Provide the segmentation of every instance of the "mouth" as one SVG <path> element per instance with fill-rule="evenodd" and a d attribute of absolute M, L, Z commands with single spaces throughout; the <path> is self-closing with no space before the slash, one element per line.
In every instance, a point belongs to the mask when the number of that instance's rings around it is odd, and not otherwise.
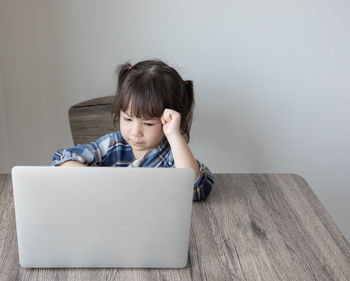
<path fill-rule="evenodd" d="M 136 145 L 140 145 L 144 143 L 142 142 L 137 142 L 130 140 L 132 144 Z"/>

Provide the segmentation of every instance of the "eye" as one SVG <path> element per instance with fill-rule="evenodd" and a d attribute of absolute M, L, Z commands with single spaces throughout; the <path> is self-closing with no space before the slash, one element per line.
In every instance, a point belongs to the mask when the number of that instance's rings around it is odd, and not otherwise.
<path fill-rule="evenodd" d="M 127 121 L 133 121 L 129 118 L 124 117 L 124 120 Z"/>
<path fill-rule="evenodd" d="M 155 125 L 152 123 L 145 123 L 145 125 L 150 127 Z"/>

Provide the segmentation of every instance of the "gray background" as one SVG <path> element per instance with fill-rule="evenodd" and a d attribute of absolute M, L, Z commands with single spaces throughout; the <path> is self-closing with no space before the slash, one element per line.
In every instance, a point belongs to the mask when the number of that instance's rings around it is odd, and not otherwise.
<path fill-rule="evenodd" d="M 72 146 L 67 116 L 68 106 L 86 99 L 113 94 L 115 87 L 114 66 L 128 60 L 132 63 L 145 59 L 160 58 L 178 70 L 183 77 L 194 81 L 197 104 L 190 145 L 197 158 L 209 166 L 213 172 L 242 172 L 297 173 L 305 178 L 349 241 L 350 235 L 349 213 L 350 183 L 349 163 L 350 117 L 350 29 L 350 2 L 345 0 L 325 1 L 302 0 L 292 1 L 255 0 L 241 1 L 107 1 L 92 1 L 0 0 L 0 173 L 8 173 L 13 165 L 48 165 L 56 148 Z"/>

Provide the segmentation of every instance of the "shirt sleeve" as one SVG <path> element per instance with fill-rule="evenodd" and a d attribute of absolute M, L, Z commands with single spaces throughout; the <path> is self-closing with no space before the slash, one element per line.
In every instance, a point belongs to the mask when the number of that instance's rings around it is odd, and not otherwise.
<path fill-rule="evenodd" d="M 56 151 L 51 162 L 50 166 L 55 166 L 70 160 L 76 161 L 89 166 L 101 166 L 102 163 L 108 151 L 112 138 L 112 134 L 108 134 L 104 136 L 93 142 L 91 142 L 85 145 L 79 144 L 70 148 L 66 149 L 60 149 Z"/>
<path fill-rule="evenodd" d="M 211 191 L 214 184 L 214 179 L 213 175 L 209 169 L 202 163 L 197 160 L 198 166 L 199 166 L 200 174 L 196 180 L 195 179 L 194 186 L 193 201 L 197 201 L 206 199 L 209 195 Z"/>
<path fill-rule="evenodd" d="M 193 201 L 197 201 L 206 199 L 209 195 L 211 192 L 214 185 L 214 177 L 211 171 L 204 164 L 197 160 L 196 160 L 199 168 L 199 172 L 200 172 L 198 177 L 194 182 L 193 197 Z M 167 161 L 164 161 L 166 165 L 164 166 L 167 167 L 172 168 L 176 168 L 175 162 L 172 154 L 171 149 L 165 158 L 163 158 Z"/>

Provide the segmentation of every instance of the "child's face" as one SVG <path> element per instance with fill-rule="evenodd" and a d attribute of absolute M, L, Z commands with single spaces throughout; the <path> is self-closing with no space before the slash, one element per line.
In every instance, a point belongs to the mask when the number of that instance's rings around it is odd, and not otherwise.
<path fill-rule="evenodd" d="M 132 148 L 134 155 L 137 159 L 145 153 L 151 149 L 155 147 L 163 141 L 164 135 L 160 118 L 157 118 L 149 120 L 145 120 L 134 117 L 136 116 L 131 116 L 130 112 L 130 104 L 126 112 L 120 111 L 120 130 L 123 137 L 129 144 Z"/>

